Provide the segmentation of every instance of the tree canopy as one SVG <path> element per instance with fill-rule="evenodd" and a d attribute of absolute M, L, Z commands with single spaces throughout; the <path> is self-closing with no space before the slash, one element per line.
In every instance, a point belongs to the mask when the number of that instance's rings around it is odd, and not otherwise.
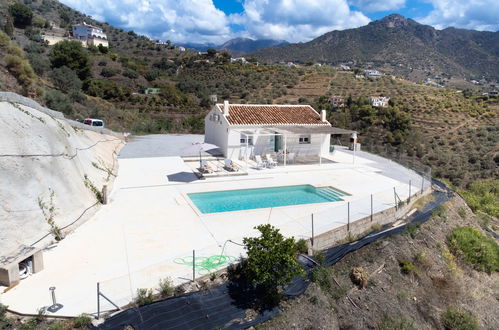
<path fill-rule="evenodd" d="M 247 237 L 242 240 L 247 251 L 247 258 L 245 267 L 245 271 L 252 284 L 258 285 L 262 285 L 271 289 L 275 289 L 279 285 L 283 285 L 289 283 L 294 276 L 302 274 L 303 270 L 296 257 L 297 249 L 294 238 L 286 238 L 280 233 L 278 229 L 268 224 L 255 227 L 261 233 L 260 237 Z"/>
<path fill-rule="evenodd" d="M 14 20 L 14 25 L 19 28 L 23 28 L 27 26 L 31 25 L 33 14 L 30 8 L 24 4 L 15 2 L 9 5 L 9 12 L 12 16 Z"/>
<path fill-rule="evenodd" d="M 83 80 L 90 77 L 91 74 L 90 69 L 91 66 L 89 56 L 86 50 L 85 50 L 80 42 L 64 40 L 56 44 L 52 50 L 49 57 L 53 68 L 57 68 L 65 66 L 75 71 L 80 79 Z"/>

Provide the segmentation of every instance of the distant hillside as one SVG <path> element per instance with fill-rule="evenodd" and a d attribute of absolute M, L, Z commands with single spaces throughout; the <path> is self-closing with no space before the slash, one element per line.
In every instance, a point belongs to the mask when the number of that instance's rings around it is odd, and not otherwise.
<path fill-rule="evenodd" d="M 422 73 L 428 75 L 443 74 L 476 79 L 484 77 L 496 81 L 499 77 L 499 32 L 483 32 L 451 28 L 437 30 L 430 26 L 423 25 L 399 15 L 394 14 L 359 28 L 340 31 L 332 31 L 306 43 L 292 44 L 278 48 L 261 49 L 251 54 L 261 61 L 269 63 L 284 61 L 291 61 L 304 63 L 310 61 L 335 64 L 352 61 L 359 66 L 369 64 L 415 80 L 420 80 Z"/>
<path fill-rule="evenodd" d="M 202 44 L 190 43 L 183 45 L 187 48 L 195 49 L 201 51 L 205 51 L 210 48 L 216 49 L 221 51 L 225 51 L 229 52 L 233 56 L 240 56 L 246 53 L 252 52 L 263 48 L 274 47 L 282 47 L 290 43 L 284 40 L 264 39 L 255 40 L 248 38 L 236 38 L 228 41 L 220 45 L 210 44 Z"/>

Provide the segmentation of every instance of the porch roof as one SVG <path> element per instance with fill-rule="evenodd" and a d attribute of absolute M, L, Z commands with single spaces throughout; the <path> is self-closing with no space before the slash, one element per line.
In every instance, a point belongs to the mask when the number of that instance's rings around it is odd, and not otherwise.
<path fill-rule="evenodd" d="M 306 126 L 295 126 L 281 127 L 277 126 L 275 127 L 268 127 L 267 129 L 275 131 L 284 135 L 301 134 L 329 134 L 336 135 L 351 134 L 357 131 L 343 129 L 335 127 L 329 126 L 314 127 Z"/>

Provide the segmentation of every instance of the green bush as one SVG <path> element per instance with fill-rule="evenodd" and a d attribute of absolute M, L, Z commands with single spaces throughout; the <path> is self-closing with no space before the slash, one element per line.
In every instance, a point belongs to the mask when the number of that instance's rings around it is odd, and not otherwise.
<path fill-rule="evenodd" d="M 164 297 L 168 297 L 173 295 L 175 291 L 175 287 L 173 286 L 173 282 L 170 278 L 166 278 L 164 279 L 160 279 L 159 284 L 159 291 L 161 296 Z"/>
<path fill-rule="evenodd" d="M 486 180 L 476 181 L 470 185 L 468 190 L 462 192 L 462 194 L 467 203 L 474 212 L 478 211 L 482 211 L 490 215 L 495 217 L 499 217 L 499 179 L 488 179 Z"/>
<path fill-rule="evenodd" d="M 63 67 L 53 69 L 51 73 L 50 72 L 50 77 L 55 86 L 59 89 L 67 93 L 68 92 L 74 90 L 78 91 L 81 90 L 83 84 L 74 70 L 71 69 L 66 66 L 61 66 Z"/>
<path fill-rule="evenodd" d="M 412 274 L 410 273 L 418 274 L 419 271 L 415 265 L 409 260 L 400 260 L 399 263 L 400 268 L 402 273 L 405 274 Z"/>
<path fill-rule="evenodd" d="M 308 248 L 307 241 L 305 239 L 301 239 L 297 241 L 296 242 L 296 248 L 298 253 L 308 254 Z"/>
<path fill-rule="evenodd" d="M 478 330 L 479 326 L 477 321 L 475 317 L 470 313 L 461 309 L 454 307 L 448 307 L 446 311 L 441 316 L 442 323 L 445 329 L 450 330 Z"/>
<path fill-rule="evenodd" d="M 123 72 L 123 76 L 127 77 L 131 79 L 135 79 L 139 77 L 139 74 L 135 71 L 131 69 L 127 69 Z"/>
<path fill-rule="evenodd" d="M 70 99 L 64 94 L 57 90 L 49 90 L 45 93 L 44 100 L 47 107 L 63 113 L 69 115 L 73 113 L 72 103 Z"/>
<path fill-rule="evenodd" d="M 81 328 L 90 326 L 91 324 L 92 319 L 90 315 L 84 313 L 80 315 L 73 320 L 73 326 L 76 328 Z"/>
<path fill-rule="evenodd" d="M 104 99 L 123 99 L 125 93 L 121 85 L 117 84 L 116 82 L 104 80 L 91 80 L 87 85 L 85 89 L 87 93 L 92 96 L 100 97 Z"/>
<path fill-rule="evenodd" d="M 247 252 L 247 257 L 245 265 L 244 272 L 252 284 L 256 285 L 260 285 L 267 288 L 271 291 L 276 291 L 277 286 L 287 284 L 296 275 L 303 274 L 303 269 L 296 257 L 296 247 L 294 238 L 286 238 L 280 233 L 278 229 L 268 224 L 255 227 L 260 233 L 260 237 L 244 237 L 243 243 Z"/>
<path fill-rule="evenodd" d="M 105 67 L 101 70 L 101 72 L 100 74 L 105 77 L 110 77 L 114 76 L 119 73 L 120 73 L 120 71 L 116 69 Z"/>
<path fill-rule="evenodd" d="M 494 272 L 499 270 L 499 245 L 491 238 L 482 234 L 480 231 L 472 227 L 456 227 L 447 238 L 447 243 L 452 252 L 453 252 L 467 263 L 473 265 L 477 270 L 484 271 L 488 273 Z"/>
<path fill-rule="evenodd" d="M 54 45 L 49 57 L 52 67 L 57 68 L 64 66 L 66 66 L 76 72 L 81 80 L 91 77 L 90 67 L 91 67 L 89 55 L 80 42 L 64 40 Z"/>
<path fill-rule="evenodd" d="M 395 318 L 392 318 L 385 314 L 383 317 L 381 321 L 376 328 L 376 329 L 381 330 L 414 330 L 418 329 L 414 326 L 414 322 L 412 320 L 401 315 Z"/>
<path fill-rule="evenodd" d="M 338 286 L 333 280 L 333 274 L 331 268 L 324 266 L 320 265 L 315 267 L 312 271 L 311 277 L 311 281 L 318 284 L 323 291 L 331 296 L 333 299 L 338 300 L 346 294 L 347 290 L 343 287 Z"/>
<path fill-rule="evenodd" d="M 140 306 L 149 304 L 153 302 L 153 294 L 151 289 L 139 288 L 141 289 L 137 289 L 137 295 L 135 299 L 136 304 L 137 304 Z"/>
<path fill-rule="evenodd" d="M 416 237 L 418 232 L 419 232 L 420 224 L 418 223 L 412 223 L 408 224 L 402 234 L 410 237 L 413 239 Z"/>
<path fill-rule="evenodd" d="M 14 75 L 20 84 L 24 86 L 28 86 L 31 84 L 32 80 L 35 76 L 35 74 L 29 62 L 21 57 L 14 55 L 6 55 L 4 58 L 6 65 L 7 69 Z"/>
<path fill-rule="evenodd" d="M 34 70 L 37 75 L 42 76 L 44 75 L 44 73 L 50 70 L 50 63 L 47 58 L 37 53 L 30 53 L 26 56 L 29 61 L 31 66 Z"/>
<path fill-rule="evenodd" d="M 14 2 L 9 5 L 9 12 L 12 16 L 14 20 L 14 25 L 19 28 L 24 28 L 29 25 L 31 25 L 33 17 L 33 14 L 30 8 L 22 3 Z"/>
<path fill-rule="evenodd" d="M 155 80 L 160 77 L 160 71 L 157 69 L 149 69 L 144 75 L 144 76 L 148 81 L 152 81 Z"/>

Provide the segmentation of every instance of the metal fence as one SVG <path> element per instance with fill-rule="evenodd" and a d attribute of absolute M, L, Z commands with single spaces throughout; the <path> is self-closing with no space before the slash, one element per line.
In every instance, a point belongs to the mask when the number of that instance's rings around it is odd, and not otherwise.
<path fill-rule="evenodd" d="M 431 181 L 427 170 L 421 175 L 416 172 L 405 169 L 407 175 L 405 183 L 399 181 L 398 185 L 380 191 L 365 194 L 362 198 L 352 199 L 345 197 L 346 201 L 306 216 L 293 217 L 288 216 L 287 220 L 276 224 L 270 215 L 268 221 L 280 229 L 281 233 L 288 237 L 293 236 L 297 239 L 305 239 L 310 241 L 315 249 L 321 249 L 349 236 L 355 237 L 373 226 L 394 222 L 408 210 L 408 204 L 431 187 Z M 195 278 L 206 276 L 239 261 L 244 254 L 244 248 L 241 244 L 243 236 L 227 238 L 223 247 L 212 245 L 195 251 L 187 250 L 173 258 L 169 258 L 130 272 L 120 277 L 108 279 L 100 282 L 100 292 L 110 299 L 114 303 L 120 306 L 126 305 L 136 298 L 138 289 L 143 288 L 152 289 L 153 293 L 158 293 L 160 280 L 168 277 L 172 279 L 174 284 L 179 284 L 188 282 Z M 114 309 L 113 305 L 104 299 L 100 299 L 100 312 Z M 249 228 L 246 237 L 251 233 L 253 229 Z"/>

